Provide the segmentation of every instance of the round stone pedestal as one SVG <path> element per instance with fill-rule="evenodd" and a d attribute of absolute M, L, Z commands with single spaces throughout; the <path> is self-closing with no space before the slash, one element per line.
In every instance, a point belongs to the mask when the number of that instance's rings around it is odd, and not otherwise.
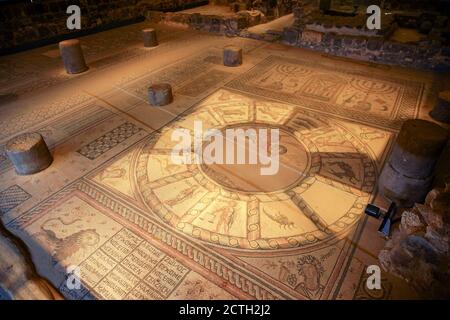
<path fill-rule="evenodd" d="M 89 69 L 88 68 L 85 61 L 80 42 L 78 39 L 72 39 L 70 40 L 63 41 L 59 43 L 60 53 L 67 73 L 72 74 L 76 74 L 81 73 Z"/>
<path fill-rule="evenodd" d="M 412 178 L 405 176 L 394 169 L 388 161 L 383 169 L 379 179 L 380 190 L 384 197 L 395 202 L 402 207 L 412 207 L 415 203 L 419 203 L 424 200 L 430 189 L 433 178 L 431 175 L 427 178 L 421 179 Z"/>
<path fill-rule="evenodd" d="M 422 179 L 431 175 L 438 159 L 447 143 L 448 137 L 447 130 L 434 123 L 423 120 L 409 120 L 404 122 L 396 140 L 393 150 L 390 157 L 390 163 L 397 171 L 405 176 Z"/>
<path fill-rule="evenodd" d="M 240 66 L 242 63 L 242 49 L 238 47 L 234 46 L 228 46 L 224 48 L 223 55 L 223 63 L 225 66 L 234 67 Z"/>
<path fill-rule="evenodd" d="M 444 91 L 439 94 L 438 101 L 434 108 L 430 113 L 431 117 L 436 120 L 442 122 L 446 123 L 450 123 L 450 90 L 446 90 L 448 91 Z"/>
<path fill-rule="evenodd" d="M 433 178 L 433 172 L 437 162 L 448 140 L 448 132 L 437 124 L 423 120 L 407 120 L 402 126 L 397 138 L 391 154 L 380 176 L 379 183 L 380 192 L 387 198 L 401 206 L 409 207 L 424 200 L 426 195 L 430 189 Z"/>
<path fill-rule="evenodd" d="M 6 144 L 6 153 L 13 164 L 17 173 L 20 175 L 27 175 L 39 172 L 49 167 L 53 160 L 53 159 L 43 138 L 39 133 L 25 133 L 14 138 Z"/>
<path fill-rule="evenodd" d="M 142 30 L 143 37 L 144 47 L 154 47 L 158 45 L 156 30 L 152 28 L 147 28 Z"/>
<path fill-rule="evenodd" d="M 162 84 L 154 84 L 149 87 L 148 90 L 149 103 L 154 106 L 162 106 L 170 104 L 173 100 L 172 88 L 170 84 L 164 83 L 160 83 Z"/>
<path fill-rule="evenodd" d="M 404 207 L 410 207 L 423 201 L 430 190 L 433 179 L 433 172 L 437 162 L 448 140 L 448 132 L 435 123 L 423 120 L 408 120 L 403 123 L 391 154 L 381 173 L 378 183 L 381 194 L 398 205 Z"/>

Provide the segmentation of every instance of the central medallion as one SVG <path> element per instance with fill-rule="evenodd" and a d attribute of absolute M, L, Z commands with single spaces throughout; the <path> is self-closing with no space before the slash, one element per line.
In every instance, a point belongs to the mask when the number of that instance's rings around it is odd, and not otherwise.
<path fill-rule="evenodd" d="M 373 192 L 376 181 L 376 164 L 366 144 L 359 137 L 366 132 L 358 126 L 344 125 L 336 120 L 284 104 L 257 100 L 221 89 L 186 115 L 151 136 L 137 151 L 133 160 L 135 184 L 141 203 L 146 206 L 148 215 L 155 215 L 166 224 L 184 234 L 209 244 L 231 248 L 251 250 L 266 249 L 285 249 L 297 247 L 320 247 L 330 240 L 348 232 L 359 219 Z M 236 162 L 219 160 L 227 158 L 226 144 L 214 143 L 216 138 L 228 140 L 227 129 L 241 139 L 239 143 L 230 143 L 236 148 L 245 143 L 245 154 L 249 156 L 249 144 L 255 142 L 254 137 L 263 138 L 261 155 L 271 158 L 272 163 L 253 161 Z M 181 163 L 173 162 L 172 154 L 181 142 L 173 137 L 179 137 L 180 128 L 195 142 L 185 149 L 188 161 Z M 196 121 L 202 121 L 202 132 L 213 131 L 218 135 L 205 136 L 209 139 L 196 140 Z M 272 157 L 272 151 L 279 156 L 277 170 L 268 170 L 272 175 L 261 174 L 264 169 L 271 168 L 276 159 Z M 273 138 L 271 129 L 278 129 L 278 143 L 272 144 Z M 199 158 L 204 160 L 206 155 L 219 161 L 195 161 Z M 271 140 L 265 143 L 263 129 Z M 245 133 L 252 128 L 256 133 Z M 219 156 L 213 158 L 213 149 Z"/>
<path fill-rule="evenodd" d="M 246 132 L 253 129 L 256 133 L 256 137 L 259 137 L 260 131 L 278 129 L 279 133 L 278 164 L 271 164 L 272 166 L 276 165 L 277 169 L 273 175 L 261 175 L 261 169 L 269 166 L 262 163 L 259 157 L 256 164 L 249 163 L 250 153 L 259 151 L 253 146 L 259 146 L 259 140 L 255 143 L 251 141 L 249 136 L 245 136 L 245 145 L 240 146 L 245 155 L 246 163 L 242 164 L 237 164 L 238 145 L 234 143 L 234 150 L 227 149 L 226 145 L 226 141 L 222 142 L 224 159 L 228 157 L 231 150 L 231 156 L 234 160 L 232 164 L 201 164 L 200 167 L 204 174 L 218 184 L 230 190 L 248 193 L 255 193 L 274 192 L 285 189 L 297 183 L 305 177 L 309 164 L 309 154 L 303 144 L 289 132 L 283 128 L 273 127 L 267 125 L 251 123 L 228 126 L 222 129 L 224 140 L 226 140 L 226 130 L 231 129 L 235 131 Z M 264 153 L 270 157 L 272 155 L 271 144 L 267 143 L 267 152 Z M 203 146 L 203 151 L 208 145 L 206 142 Z"/>

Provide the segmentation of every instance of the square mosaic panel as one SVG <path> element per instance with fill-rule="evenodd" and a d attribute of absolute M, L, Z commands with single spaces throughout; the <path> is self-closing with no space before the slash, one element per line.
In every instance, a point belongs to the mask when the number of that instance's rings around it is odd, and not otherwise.
<path fill-rule="evenodd" d="M 310 109 L 334 115 L 339 117 L 385 128 L 398 129 L 403 121 L 417 116 L 423 92 L 423 83 L 355 71 L 336 67 L 332 69 L 327 66 L 300 60 L 271 56 L 261 62 L 248 72 L 227 84 L 227 87 L 269 98 L 291 103 Z"/>
<path fill-rule="evenodd" d="M 121 125 L 97 139 L 82 148 L 77 152 L 91 160 L 94 160 L 114 147 L 132 136 L 138 133 L 141 129 L 133 124 L 128 122 Z"/>

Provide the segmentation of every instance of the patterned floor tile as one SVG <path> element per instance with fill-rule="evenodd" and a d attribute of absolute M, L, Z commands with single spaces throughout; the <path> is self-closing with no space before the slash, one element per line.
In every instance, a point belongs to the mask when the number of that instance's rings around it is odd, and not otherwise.
<path fill-rule="evenodd" d="M 19 186 L 16 185 L 0 192 L 0 215 L 5 213 L 13 209 L 27 200 L 31 198 L 31 195 L 29 194 Z"/>
<path fill-rule="evenodd" d="M 93 160 L 105 153 L 120 143 L 141 131 L 141 129 L 135 125 L 131 123 L 125 123 L 92 142 L 81 148 L 78 153 L 86 157 L 91 160 Z"/>

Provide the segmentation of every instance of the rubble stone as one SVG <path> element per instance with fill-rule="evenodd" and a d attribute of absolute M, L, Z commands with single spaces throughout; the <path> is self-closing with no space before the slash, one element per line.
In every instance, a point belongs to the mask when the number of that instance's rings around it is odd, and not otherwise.
<path fill-rule="evenodd" d="M 425 230 L 425 226 L 421 219 L 419 214 L 415 211 L 411 211 L 406 211 L 402 214 L 401 221 L 400 230 L 408 235 L 426 231 Z"/>
<path fill-rule="evenodd" d="M 430 226 L 426 227 L 426 232 L 425 237 L 429 242 L 432 245 L 441 253 L 449 255 L 449 239 L 450 239 L 448 235 L 443 235 L 438 232 L 435 230 Z"/>
<path fill-rule="evenodd" d="M 449 204 L 448 199 L 450 192 L 449 188 L 433 189 L 426 198 L 426 204 L 416 204 L 413 209 L 403 212 L 399 229 L 395 230 L 390 240 L 386 242 L 384 249 L 380 251 L 378 258 L 383 269 L 407 281 L 425 298 L 433 298 L 446 299 L 450 298 L 450 225 L 448 217 Z"/>

